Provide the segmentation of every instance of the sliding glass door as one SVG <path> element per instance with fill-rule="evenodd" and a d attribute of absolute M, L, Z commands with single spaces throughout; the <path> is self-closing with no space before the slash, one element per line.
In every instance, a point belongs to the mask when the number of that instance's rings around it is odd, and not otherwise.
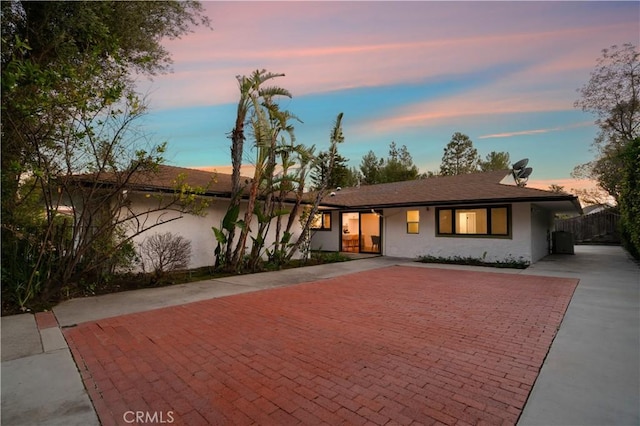
<path fill-rule="evenodd" d="M 376 212 L 347 212 L 341 214 L 341 251 L 360 253 L 375 253 L 380 254 L 382 245 L 381 237 L 382 217 L 380 213 Z"/>

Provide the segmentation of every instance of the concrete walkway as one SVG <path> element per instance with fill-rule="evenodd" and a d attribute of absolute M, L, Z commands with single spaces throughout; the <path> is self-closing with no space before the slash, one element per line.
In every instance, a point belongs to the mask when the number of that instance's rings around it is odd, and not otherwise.
<path fill-rule="evenodd" d="M 577 246 L 575 255 L 553 255 L 523 271 L 490 269 L 491 271 L 580 278 L 580 282 L 562 324 L 525 407 L 519 425 L 640 425 L 640 376 L 638 360 L 640 356 L 640 270 L 620 247 L 592 246 Z M 76 368 L 59 328 L 50 324 L 37 324 L 34 315 L 26 314 L 2 319 L 2 425 L 31 425 L 48 424 L 85 425 L 99 424 Z M 54 308 L 55 317 L 62 327 L 114 316 L 280 286 L 317 280 L 399 264 L 420 267 L 439 267 L 473 270 L 488 270 L 483 268 L 417 264 L 405 259 L 379 257 L 348 262 L 253 275 L 240 276 L 157 289 L 150 289 L 68 301 Z"/>
<path fill-rule="evenodd" d="M 527 274 L 579 277 L 580 281 L 564 319 L 530 396 L 519 423 L 524 426 L 533 425 L 640 425 L 640 269 L 619 246 L 576 246 L 576 255 L 557 255 L 551 256 L 527 269 Z"/>

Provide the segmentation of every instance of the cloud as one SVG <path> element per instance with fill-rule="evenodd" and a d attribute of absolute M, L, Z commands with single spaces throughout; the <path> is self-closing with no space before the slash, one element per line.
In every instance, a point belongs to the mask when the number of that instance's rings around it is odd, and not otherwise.
<path fill-rule="evenodd" d="M 466 118 L 473 117 L 486 117 L 494 115 L 572 110 L 572 106 L 561 93 L 550 91 L 544 94 L 538 92 L 536 97 L 524 92 L 509 92 L 503 88 L 504 83 L 494 83 L 459 94 L 437 99 L 431 101 L 409 105 L 401 108 L 390 114 L 389 118 L 376 119 L 362 125 L 363 129 L 368 129 L 373 132 L 388 132 L 415 127 L 425 127 L 449 123 L 458 123 Z"/>
<path fill-rule="evenodd" d="M 594 122 L 581 122 L 570 125 L 554 127 L 552 128 L 537 129 L 518 131 L 509 132 L 494 134 L 484 135 L 476 137 L 479 139 L 502 138 L 539 134 L 548 133 L 550 132 L 561 131 L 582 127 L 592 126 Z"/>
<path fill-rule="evenodd" d="M 419 164 L 430 164 L 424 159 L 440 157 L 434 141 L 445 140 L 451 129 L 463 127 L 473 138 L 480 134 L 492 151 L 509 149 L 514 156 L 537 160 L 538 172 L 566 175 L 570 173 L 570 161 L 588 162 L 586 141 L 593 137 L 584 129 L 563 133 L 563 143 L 556 146 L 552 157 L 547 150 L 552 143 L 535 146 L 536 134 L 565 131 L 583 118 L 572 105 L 578 96 L 576 89 L 587 80 L 603 48 L 636 39 L 640 26 L 637 17 L 640 5 L 630 2 L 203 2 L 215 30 L 200 29 L 180 39 L 165 42 L 174 59 L 174 73 L 157 77 L 153 83 L 144 82 L 139 86 L 149 93 L 151 114 L 163 110 L 167 125 L 186 126 L 183 114 L 211 110 L 210 128 L 197 137 L 206 142 L 214 135 L 219 146 L 226 146 L 229 126 L 217 123 L 232 123 L 239 92 L 235 75 L 246 75 L 259 68 L 287 75 L 271 83 L 287 88 L 295 98 L 281 104 L 305 120 L 297 135 L 301 141 L 326 140 L 326 128 L 313 120 L 325 120 L 330 111 L 344 111 L 349 120 L 345 132 L 350 143 L 344 149 L 355 159 L 364 148 L 385 151 L 389 139 L 408 144 Z M 511 147 L 507 138 L 520 136 L 522 143 Z"/>
<path fill-rule="evenodd" d="M 155 107 L 164 108 L 185 105 L 206 105 L 234 102 L 237 97 L 236 75 L 264 68 L 274 72 L 283 72 L 288 76 L 279 83 L 297 96 L 355 88 L 424 82 L 440 76 L 467 75 L 503 64 L 530 64 L 528 75 L 522 75 L 521 84 L 543 86 L 561 74 L 565 80 L 576 77 L 576 71 L 587 72 L 601 47 L 629 32 L 629 24 L 586 24 L 577 21 L 554 28 L 552 17 L 537 16 L 541 9 L 552 9 L 551 5 L 509 6 L 494 7 L 483 4 L 470 11 L 468 5 L 422 2 L 391 5 L 384 3 L 225 3 L 214 2 L 206 4 L 213 22 L 214 31 L 202 29 L 179 40 L 168 41 L 167 46 L 174 56 L 174 74 L 158 77 L 153 101 Z M 512 22 L 515 15 L 527 15 L 527 10 L 535 10 L 520 29 Z M 454 17 L 459 25 L 450 25 Z M 281 17 L 285 12 L 287 23 Z"/>

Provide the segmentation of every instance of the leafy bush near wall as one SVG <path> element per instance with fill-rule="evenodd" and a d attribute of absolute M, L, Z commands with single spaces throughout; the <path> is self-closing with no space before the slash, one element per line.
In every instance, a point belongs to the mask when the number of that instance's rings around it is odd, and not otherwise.
<path fill-rule="evenodd" d="M 331 263 L 342 262 L 351 260 L 349 257 L 339 252 L 319 251 L 311 251 L 311 258 L 321 264 L 326 263 Z"/>
<path fill-rule="evenodd" d="M 640 168 L 640 137 L 638 137 L 628 143 L 621 156 L 624 166 L 619 201 L 621 217 L 622 244 L 635 259 L 640 260 L 640 177 L 638 171 Z"/>
<path fill-rule="evenodd" d="M 417 257 L 417 262 L 426 263 L 456 264 L 461 265 L 483 266 L 501 268 L 505 268 L 526 269 L 530 264 L 521 257 L 516 259 L 510 257 L 500 261 L 489 262 L 483 259 L 485 258 L 464 257 L 460 256 L 444 257 L 425 255 Z"/>

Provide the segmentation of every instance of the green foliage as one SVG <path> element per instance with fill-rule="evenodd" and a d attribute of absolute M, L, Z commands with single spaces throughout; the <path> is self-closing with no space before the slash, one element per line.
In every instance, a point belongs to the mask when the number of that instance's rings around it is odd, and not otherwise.
<path fill-rule="evenodd" d="M 3 231 L 12 237 L 6 238 L 2 248 L 3 253 L 2 272 L 2 296 L 4 301 L 25 311 L 32 300 L 41 294 L 52 271 L 56 267 L 61 254 L 60 250 L 71 243 L 69 218 L 58 216 L 52 219 L 51 228 L 38 209 L 29 215 L 24 217 L 21 224 L 17 226 L 3 225 Z"/>
<path fill-rule="evenodd" d="M 286 111 L 281 111 L 273 99 L 278 96 L 291 97 L 291 93 L 286 89 L 276 86 L 263 86 L 267 82 L 285 75 L 256 69 L 250 76 L 237 76 L 240 95 L 234 128 L 231 132 L 232 186 L 231 202 L 228 211 L 238 207 L 245 191 L 240 174 L 244 154 L 245 126 L 250 124 L 255 140 L 256 157 L 254 178 L 250 183 L 247 208 L 243 221 L 236 221 L 234 226 L 226 229 L 226 249 L 216 251 L 216 267 L 238 272 L 243 268 L 247 239 L 249 234 L 251 221 L 261 185 L 265 185 L 265 176 L 270 180 L 275 172 L 275 160 L 276 146 L 280 132 L 290 133 L 293 144 L 293 127 L 287 124 L 287 120 L 295 117 Z M 235 240 L 236 227 L 241 231 L 235 247 L 231 246 Z M 259 243 L 261 239 L 256 239 L 255 242 Z M 257 260 L 257 254 L 252 257 Z"/>
<path fill-rule="evenodd" d="M 240 205 L 232 205 L 226 212 L 221 224 L 221 228 L 212 227 L 217 243 L 214 253 L 216 260 L 216 269 L 220 269 L 224 268 L 225 257 L 221 254 L 225 253 L 230 241 L 229 237 L 238 225 L 238 220 L 240 209 Z"/>
<path fill-rule="evenodd" d="M 526 269 L 530 264 L 522 258 L 517 259 L 511 258 L 507 258 L 501 261 L 497 261 L 491 262 L 485 261 L 484 256 L 480 258 L 456 256 L 450 257 L 442 257 L 426 255 L 417 257 L 417 261 L 423 263 L 430 263 L 453 264 L 463 265 L 484 266 L 500 268 L 505 268 Z"/>
<path fill-rule="evenodd" d="M 418 177 L 418 168 L 414 165 L 412 157 L 404 144 L 399 150 L 394 142 L 391 142 L 389 149 L 389 156 L 384 165 L 382 172 L 384 182 L 395 182 L 400 181 L 413 180 Z"/>
<path fill-rule="evenodd" d="M 510 169 L 510 156 L 508 152 L 499 152 L 493 151 L 486 155 L 486 160 L 480 160 L 480 170 L 484 172 L 489 171 Z"/>
<path fill-rule="evenodd" d="M 471 139 L 466 135 L 456 131 L 453 135 L 451 140 L 444 149 L 444 153 L 440 169 L 440 174 L 445 176 L 465 174 L 477 172 L 480 165 L 480 158 L 477 151 L 473 146 Z"/>
<path fill-rule="evenodd" d="M 281 267 L 289 260 L 302 244 L 308 232 L 310 221 L 305 222 L 300 238 L 292 242 L 292 228 L 305 196 L 304 190 L 310 167 L 325 167 L 316 195 L 315 210 L 325 192 L 329 177 L 335 168 L 337 153 L 336 145 L 344 140 L 341 126 L 342 114 L 339 114 L 330 136 L 331 142 L 329 150 L 320 158 L 314 155 L 315 148 L 296 143 L 292 120 L 301 121 L 289 111 L 281 110 L 276 100 L 277 96 L 292 97 L 286 89 L 275 86 L 264 87 L 265 82 L 285 75 L 271 73 L 264 70 L 256 70 L 249 76 L 237 76 L 240 94 L 234 129 L 231 133 L 232 181 L 232 193 L 227 215 L 230 219 L 220 228 L 213 228 L 217 243 L 215 254 L 217 270 L 239 273 L 245 270 L 255 271 L 262 268 L 265 255 L 272 266 Z M 254 177 L 243 186 L 240 176 L 240 169 L 244 156 L 246 133 L 250 134 L 253 139 L 252 149 L 254 156 Z M 241 199 L 246 199 L 247 204 L 243 220 L 237 220 L 237 214 L 234 210 L 238 208 Z M 265 247 L 271 226 L 275 227 L 274 242 L 270 247 Z M 248 253 L 247 241 L 251 240 L 251 247 Z M 285 202 L 292 208 L 285 208 Z M 245 133 L 246 126 L 250 131 Z"/>
<path fill-rule="evenodd" d="M 165 38 L 174 38 L 186 33 L 193 24 L 208 24 L 199 2 L 192 1 L 134 2 L 105 1 L 97 2 L 43 2 L 7 1 L 1 3 L 2 13 L 1 37 L 2 133 L 1 179 L 2 201 L 2 266 L 3 290 L 15 289 L 16 303 L 25 308 L 30 301 L 55 299 L 61 288 L 71 289 L 109 274 L 130 261 L 133 255 L 131 241 L 119 234 L 119 226 L 133 216 L 120 215 L 129 206 L 122 188 L 135 173 L 151 173 L 162 160 L 163 145 L 140 150 L 141 134 L 132 134 L 130 124 L 145 111 L 145 106 L 134 93 L 133 71 L 149 74 L 167 71 L 170 63 L 169 53 L 160 43 Z M 28 204 L 25 193 L 39 194 L 37 203 L 31 206 L 33 216 L 39 217 L 39 223 L 27 224 L 21 212 Z M 113 184 L 109 191 L 97 183 L 108 178 Z M 59 211 L 64 205 L 72 217 L 60 216 Z M 87 177 L 83 185 L 78 185 L 78 177 L 82 174 Z"/>
<path fill-rule="evenodd" d="M 173 182 L 173 187 L 174 193 L 172 194 L 174 201 L 189 210 L 189 214 L 204 216 L 206 209 L 210 204 L 209 200 L 204 195 L 212 182 L 216 182 L 216 177 L 212 176 L 211 182 L 206 187 L 198 186 L 192 186 L 187 182 L 188 176 L 184 174 L 179 174 Z M 164 159 L 159 155 L 159 156 L 152 158 L 150 166 L 155 169 Z M 160 154 L 165 151 L 161 148 Z"/>
<path fill-rule="evenodd" d="M 628 250 L 636 259 L 640 259 L 640 155 L 640 136 L 629 142 L 622 154 L 622 159 L 624 163 L 623 176 L 623 182 L 619 202 L 621 217 L 622 232 L 623 242 Z"/>
<path fill-rule="evenodd" d="M 406 146 L 398 148 L 394 141 L 390 143 L 389 150 L 389 154 L 386 159 L 382 158 L 378 159 L 374 152 L 370 151 L 364 156 L 360 164 L 360 171 L 362 174 L 364 184 L 370 185 L 374 184 L 396 182 L 417 179 L 419 174 L 418 168 L 414 164 L 411 156 Z"/>
<path fill-rule="evenodd" d="M 384 159 L 377 157 L 374 152 L 370 150 L 362 159 L 360 165 L 360 171 L 362 175 L 363 179 L 363 184 L 370 185 L 382 183 L 382 175 L 381 170 L 384 165 Z"/>
<path fill-rule="evenodd" d="M 290 247 L 286 259 L 289 262 L 297 251 L 300 251 L 304 260 L 307 259 L 310 251 L 311 237 L 311 227 L 313 219 L 318 210 L 321 201 L 328 193 L 329 176 L 331 175 L 335 163 L 335 159 L 338 154 L 338 145 L 344 142 L 344 136 L 342 127 L 343 113 L 339 113 L 336 118 L 330 134 L 329 163 L 328 172 L 318 188 L 316 188 L 314 196 L 311 203 L 301 212 L 299 220 L 301 227 L 301 232 L 297 239 Z M 305 176 L 301 175 L 300 185 L 296 195 L 296 204 L 289 217 L 288 226 L 290 230 L 300 206 L 304 195 L 304 180 Z"/>
<path fill-rule="evenodd" d="M 349 168 L 347 164 L 348 160 L 339 154 L 335 155 L 333 171 L 328 177 L 328 187 L 331 188 L 356 186 L 358 177 L 353 168 Z M 314 187 L 320 187 L 329 169 L 330 154 L 327 152 L 320 152 L 316 158 L 316 164 L 311 174 L 311 181 Z"/>
<path fill-rule="evenodd" d="M 329 263 L 335 263 L 348 261 L 352 260 L 349 257 L 337 251 L 333 252 L 325 251 L 313 251 L 311 254 L 311 259 L 316 263 L 322 263 L 320 264 Z"/>
<path fill-rule="evenodd" d="M 273 244 L 273 249 L 269 250 L 269 249 L 266 250 L 267 260 L 271 267 L 276 269 L 280 269 L 286 264 L 287 260 L 288 250 L 291 244 L 291 240 L 293 236 L 292 232 L 286 231 L 283 234 L 281 239 Z"/>

